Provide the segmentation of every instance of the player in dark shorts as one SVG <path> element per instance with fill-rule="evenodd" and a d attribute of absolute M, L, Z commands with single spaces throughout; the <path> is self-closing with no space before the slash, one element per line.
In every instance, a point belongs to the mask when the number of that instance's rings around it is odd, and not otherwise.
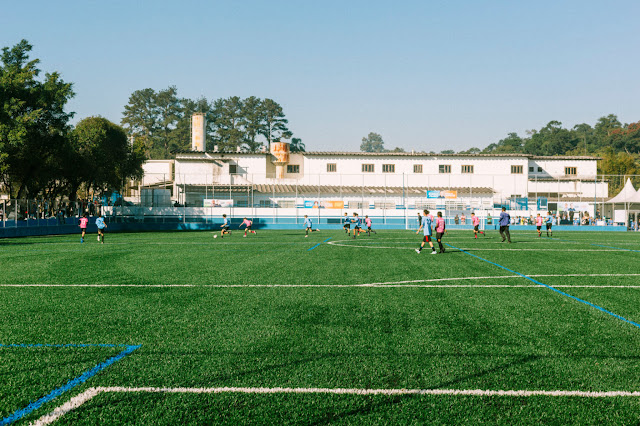
<path fill-rule="evenodd" d="M 439 245 L 439 249 L 440 249 L 439 253 L 445 253 L 445 249 L 442 243 L 442 238 L 446 231 L 446 227 L 445 220 L 442 216 L 442 212 L 437 212 L 436 223 L 436 235 L 437 241 Z"/>
<path fill-rule="evenodd" d="M 356 232 L 359 237 L 361 230 L 361 221 L 356 212 L 354 212 L 353 215 L 353 224 L 354 222 L 353 236 L 354 240 L 356 237 Z"/>
<path fill-rule="evenodd" d="M 551 214 L 551 212 L 548 212 L 548 214 L 546 218 L 546 229 L 547 237 L 551 236 L 551 238 L 553 234 L 552 229 L 553 217 Z"/>
<path fill-rule="evenodd" d="M 223 219 L 223 223 L 221 226 L 220 237 L 223 238 L 225 234 L 229 234 L 230 236 L 230 221 L 231 220 L 227 219 L 226 213 L 222 215 Z"/>
<path fill-rule="evenodd" d="M 345 212 L 344 215 L 344 220 L 343 229 L 344 229 L 346 234 L 349 234 L 350 232 L 351 219 L 348 217 L 348 213 Z"/>

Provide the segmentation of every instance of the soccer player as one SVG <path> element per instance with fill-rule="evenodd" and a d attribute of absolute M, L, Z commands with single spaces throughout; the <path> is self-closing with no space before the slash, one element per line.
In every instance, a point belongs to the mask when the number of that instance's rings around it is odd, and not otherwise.
<path fill-rule="evenodd" d="M 445 253 L 445 249 L 442 243 L 442 237 L 444 234 L 446 230 L 445 220 L 442 216 L 442 215 L 441 211 L 437 212 L 436 225 L 436 235 L 437 241 L 439 245 L 440 251 L 440 253 Z"/>
<path fill-rule="evenodd" d="M 541 228 L 543 223 L 543 219 L 539 212 L 535 219 L 535 221 L 539 238 L 541 238 Z"/>
<path fill-rule="evenodd" d="M 348 213 L 346 211 L 344 214 L 344 220 L 343 229 L 344 229 L 346 234 L 348 235 L 350 232 L 351 219 L 348 217 Z"/>
<path fill-rule="evenodd" d="M 87 213 L 85 212 L 81 218 L 79 220 L 79 226 L 81 230 L 81 243 L 85 242 L 84 241 L 84 237 L 85 235 L 88 222 Z"/>
<path fill-rule="evenodd" d="M 552 229 L 553 217 L 551 214 L 551 212 L 548 212 L 548 214 L 546 218 L 546 229 L 547 237 L 551 236 L 552 238 Z"/>
<path fill-rule="evenodd" d="M 319 232 L 319 229 L 312 230 L 312 222 L 310 218 L 306 215 L 303 217 L 305 218 L 304 223 L 306 229 L 306 233 L 305 238 L 307 238 L 310 231 L 311 232 Z"/>
<path fill-rule="evenodd" d="M 477 237 L 478 233 L 479 233 L 486 236 L 484 232 L 479 230 L 479 219 L 472 211 L 471 216 L 472 223 L 474 227 L 474 235 L 475 239 L 479 238 Z"/>
<path fill-rule="evenodd" d="M 437 254 L 434 246 L 431 240 L 432 236 L 432 216 L 430 215 L 428 210 L 424 210 L 424 216 L 422 217 L 422 221 L 416 233 L 418 235 L 422 229 L 424 236 L 420 247 L 414 250 L 419 254 L 420 254 L 426 242 L 430 244 L 428 245 L 432 248 L 431 254 Z"/>
<path fill-rule="evenodd" d="M 371 229 L 372 221 L 368 216 L 369 215 L 366 215 L 364 220 L 367 227 L 367 233 L 369 237 L 372 232 L 375 234 L 377 234 L 377 232 Z"/>
<path fill-rule="evenodd" d="M 354 211 L 352 222 L 354 223 L 353 236 L 354 240 L 356 237 L 356 231 L 358 235 L 359 235 L 361 231 L 361 221 L 357 213 L 355 212 Z"/>
<path fill-rule="evenodd" d="M 95 223 L 97 227 L 98 236 L 97 239 L 102 244 L 104 244 L 104 230 L 107 226 L 104 220 L 104 216 L 100 213 L 98 218 L 97 218 Z"/>
<path fill-rule="evenodd" d="M 223 219 L 223 223 L 221 226 L 220 237 L 223 238 L 225 234 L 229 234 L 230 236 L 230 229 L 229 231 L 230 225 L 230 221 L 225 214 L 222 215 Z"/>
<path fill-rule="evenodd" d="M 244 225 L 246 226 L 244 234 L 244 238 L 246 238 L 247 234 L 248 231 L 254 234 L 256 234 L 256 231 L 254 231 L 251 229 L 252 225 L 252 221 L 247 219 L 248 218 L 244 217 L 243 222 L 240 224 L 239 229 Z"/>
<path fill-rule="evenodd" d="M 510 223 L 511 219 L 509 214 L 506 212 L 506 208 L 502 206 L 502 211 L 499 218 L 500 234 L 502 238 L 502 243 L 507 239 L 509 244 L 511 242 L 509 228 Z M 506 238 L 505 236 L 506 233 Z"/>

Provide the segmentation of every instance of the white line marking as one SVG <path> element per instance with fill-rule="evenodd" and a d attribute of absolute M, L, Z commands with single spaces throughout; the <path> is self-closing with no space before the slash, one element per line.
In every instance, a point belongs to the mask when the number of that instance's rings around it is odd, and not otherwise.
<path fill-rule="evenodd" d="M 56 408 L 52 412 L 41 417 L 36 421 L 31 423 L 30 425 L 36 425 L 41 426 L 51 424 L 65 414 L 77 408 L 97 395 L 102 392 L 104 388 L 94 388 L 96 387 L 88 389 L 82 393 L 72 398 L 64 404 Z"/>
<path fill-rule="evenodd" d="M 560 249 L 538 248 L 493 248 L 471 247 L 466 248 L 452 249 L 458 251 L 462 250 L 469 251 L 534 251 L 542 253 L 547 252 L 621 252 L 621 250 L 613 249 L 566 249 L 568 248 Z M 354 248 L 379 249 L 390 249 L 411 250 L 415 250 L 414 246 L 397 247 L 383 246 L 348 244 L 342 244 L 339 242 L 333 241 L 335 242 L 328 242 L 327 244 L 335 246 Z M 407 243 L 407 245 L 412 244 L 418 244 L 415 242 L 413 243 Z"/>
<path fill-rule="evenodd" d="M 405 395 L 435 395 L 474 396 L 485 397 L 490 396 L 523 397 L 541 396 L 560 397 L 601 398 L 624 397 L 640 397 L 640 391 L 609 391 L 605 392 L 557 390 L 553 391 L 535 390 L 492 390 L 470 389 L 358 389 L 336 388 L 294 388 L 238 387 L 196 388 L 121 387 L 97 387 L 88 389 L 84 392 L 31 424 L 35 426 L 44 426 L 52 423 L 65 414 L 79 407 L 100 393 L 111 392 L 125 393 L 130 392 L 163 393 L 181 393 L 204 394 L 228 393 L 263 394 L 327 394 L 350 395 L 382 395 L 386 396 Z"/>
<path fill-rule="evenodd" d="M 29 287 L 92 288 L 100 288 L 119 287 L 128 288 L 132 287 L 149 288 L 312 288 L 316 287 L 325 288 L 372 287 L 407 287 L 440 288 L 472 287 L 487 288 L 493 287 L 510 288 L 519 288 L 540 287 L 536 285 L 432 285 L 408 285 L 410 284 L 453 281 L 517 279 L 524 278 L 519 275 L 507 275 L 503 276 L 452 277 L 428 279 L 382 282 L 358 284 L 210 284 L 195 285 L 191 284 L 0 284 L 0 287 L 17 288 Z M 524 274 L 531 277 L 639 277 L 640 273 L 622 273 L 620 274 Z M 578 288 L 640 288 L 640 285 L 557 285 L 553 287 Z"/>

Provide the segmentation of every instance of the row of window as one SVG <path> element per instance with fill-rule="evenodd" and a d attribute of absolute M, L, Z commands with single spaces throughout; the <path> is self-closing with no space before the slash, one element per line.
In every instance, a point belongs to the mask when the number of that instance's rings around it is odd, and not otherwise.
<path fill-rule="evenodd" d="M 362 164 L 362 173 L 375 173 L 375 164 Z M 382 164 L 382 173 L 395 173 L 395 164 Z M 474 165 L 461 165 L 461 173 L 466 174 L 474 174 Z M 292 174 L 296 174 L 300 173 L 300 165 L 287 165 L 287 173 Z M 511 174 L 523 174 L 523 165 L 511 165 Z M 444 174 L 451 173 L 451 165 L 439 165 L 439 173 Z M 564 167 L 565 175 L 577 175 L 577 167 Z M 327 163 L 327 172 L 332 173 L 337 171 L 337 163 Z M 423 173 L 423 164 L 413 164 L 413 173 Z M 234 175 L 237 171 L 237 165 L 230 165 L 230 173 Z M 529 166 L 529 172 L 534 172 L 534 166 Z M 542 172 L 542 168 L 538 166 L 538 172 Z"/>

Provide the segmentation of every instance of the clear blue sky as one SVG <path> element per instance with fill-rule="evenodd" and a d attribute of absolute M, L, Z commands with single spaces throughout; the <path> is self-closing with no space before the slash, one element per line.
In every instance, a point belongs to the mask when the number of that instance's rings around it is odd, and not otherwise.
<path fill-rule="evenodd" d="M 430 150 L 481 148 L 514 132 L 524 135 L 526 129 L 539 128 L 554 119 L 568 128 L 583 121 L 593 125 L 600 116 L 615 113 L 623 123 L 640 121 L 640 30 L 638 1 L 398 1 L 193 1 L 33 1 L 3 1 L 0 7 L 0 46 L 12 46 L 25 37 L 34 47 L 32 57 L 40 58 L 42 71 L 60 71 L 65 81 L 73 82 L 77 94 L 68 107 L 78 119 L 97 114 L 119 123 L 131 92 L 145 88 L 162 89 L 175 84 L 181 97 L 213 99 L 232 96 L 271 98 L 282 104 L 294 135 L 301 138 L 309 150 L 358 150 L 362 138 L 372 131 L 382 134 L 386 148 Z"/>

